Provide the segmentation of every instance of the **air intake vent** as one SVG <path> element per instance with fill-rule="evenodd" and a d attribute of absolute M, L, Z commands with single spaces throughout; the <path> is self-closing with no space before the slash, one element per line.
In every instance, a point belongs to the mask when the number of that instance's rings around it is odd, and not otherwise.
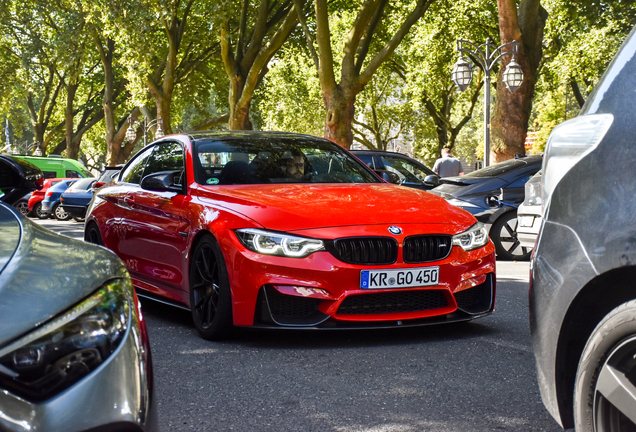
<path fill-rule="evenodd" d="M 411 312 L 429 310 L 447 307 L 448 305 L 447 299 L 443 291 L 437 290 L 421 290 L 411 291 L 390 292 L 352 295 L 347 297 L 342 303 L 338 310 L 338 314 L 358 315 L 365 314 L 375 314 L 394 313 Z"/>
<path fill-rule="evenodd" d="M 346 263 L 364 265 L 392 264 L 396 262 L 398 246 L 395 239 L 383 237 L 356 237 L 352 238 L 343 238 L 335 240 L 327 248 L 336 258 Z"/>
<path fill-rule="evenodd" d="M 419 263 L 437 261 L 445 258 L 449 255 L 452 248 L 452 240 L 451 236 L 441 235 L 422 235 L 420 236 L 412 236 L 408 237 L 404 240 L 403 251 L 403 258 L 405 263 Z"/>

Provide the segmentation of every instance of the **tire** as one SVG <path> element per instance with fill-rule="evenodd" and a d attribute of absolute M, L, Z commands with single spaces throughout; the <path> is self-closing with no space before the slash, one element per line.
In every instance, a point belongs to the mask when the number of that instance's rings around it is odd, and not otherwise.
<path fill-rule="evenodd" d="M 96 244 L 97 245 L 104 246 L 103 240 L 99 228 L 93 221 L 85 228 L 84 241 L 90 243 Z"/>
<path fill-rule="evenodd" d="M 57 220 L 62 221 L 66 221 L 70 219 L 71 219 L 72 215 L 64 210 L 62 206 L 58 203 L 53 207 L 52 212 L 52 213 Z"/>
<path fill-rule="evenodd" d="M 636 351 L 636 300 L 632 300 L 612 310 L 599 324 L 592 333 L 583 351 L 577 370 L 574 393 L 574 409 L 575 431 L 580 432 L 588 431 L 603 432 L 631 432 L 636 431 Z"/>
<path fill-rule="evenodd" d="M 46 219 L 50 218 L 48 213 L 43 211 L 42 208 L 42 204 L 43 203 L 39 202 L 34 205 L 33 212 L 33 214 L 39 219 Z"/>
<path fill-rule="evenodd" d="M 528 260 L 532 252 L 532 248 L 521 247 L 517 235 L 517 215 L 516 211 L 509 211 L 500 216 L 491 227 L 490 233 L 490 237 L 495 246 L 497 258 L 504 260 L 514 260 L 521 261 Z"/>
<path fill-rule="evenodd" d="M 26 217 L 29 216 L 28 203 L 28 201 L 22 200 L 14 204 L 14 206 L 22 215 Z"/>
<path fill-rule="evenodd" d="M 225 262 L 219 245 L 212 236 L 205 236 L 196 246 L 193 251 L 190 266 L 190 302 L 193 321 L 195 327 L 203 339 L 214 340 L 222 339 L 229 336 L 233 329 L 232 307 L 230 285 Z"/>

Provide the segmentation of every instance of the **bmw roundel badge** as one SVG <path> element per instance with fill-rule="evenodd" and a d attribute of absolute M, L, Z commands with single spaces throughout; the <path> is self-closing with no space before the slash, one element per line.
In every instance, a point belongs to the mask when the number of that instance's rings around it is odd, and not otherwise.
<path fill-rule="evenodd" d="M 389 232 L 394 235 L 398 235 L 402 234 L 402 230 L 400 227 L 394 226 L 390 226 L 388 229 Z"/>

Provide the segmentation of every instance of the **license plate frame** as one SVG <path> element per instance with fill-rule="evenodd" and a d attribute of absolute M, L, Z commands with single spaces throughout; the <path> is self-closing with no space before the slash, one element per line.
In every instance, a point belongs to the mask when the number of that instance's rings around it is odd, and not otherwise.
<path fill-rule="evenodd" d="M 408 288 L 438 285 L 439 283 L 440 270 L 439 266 L 428 266 L 426 267 L 391 269 L 379 269 L 361 270 L 360 277 L 360 289 L 377 289 Z"/>

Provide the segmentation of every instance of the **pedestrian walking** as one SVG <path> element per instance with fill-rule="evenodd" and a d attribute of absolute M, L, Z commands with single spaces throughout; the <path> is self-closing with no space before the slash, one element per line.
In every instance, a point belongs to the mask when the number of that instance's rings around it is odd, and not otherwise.
<path fill-rule="evenodd" d="M 443 148 L 442 151 L 442 157 L 437 160 L 434 165 L 433 171 L 441 177 L 445 177 L 460 176 L 464 175 L 461 163 L 458 159 L 452 156 L 450 148 Z"/>

